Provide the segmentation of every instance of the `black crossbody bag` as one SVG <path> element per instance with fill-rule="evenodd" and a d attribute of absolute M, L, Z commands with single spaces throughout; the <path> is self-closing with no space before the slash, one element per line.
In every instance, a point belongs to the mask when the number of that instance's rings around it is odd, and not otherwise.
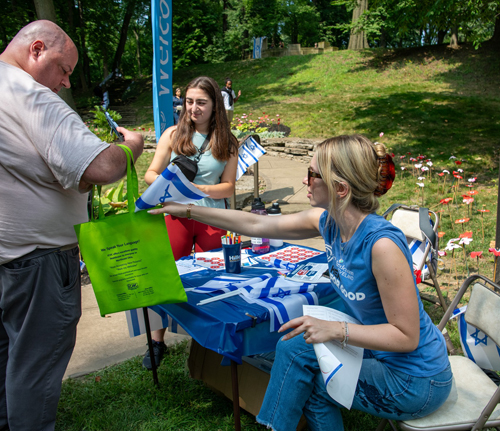
<path fill-rule="evenodd" d="M 209 135 L 205 139 L 196 156 L 193 160 L 184 155 L 179 155 L 170 162 L 178 166 L 182 172 L 191 183 L 194 180 L 197 174 L 198 170 L 198 163 L 209 142 Z"/>

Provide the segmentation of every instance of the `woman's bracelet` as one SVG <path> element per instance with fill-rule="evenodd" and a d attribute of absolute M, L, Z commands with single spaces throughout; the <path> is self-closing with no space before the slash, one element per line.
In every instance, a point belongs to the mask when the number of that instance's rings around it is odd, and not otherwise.
<path fill-rule="evenodd" d="M 187 219 L 191 219 L 191 209 L 193 205 L 192 203 L 191 203 L 187 205 L 186 211 L 186 215 Z"/>
<path fill-rule="evenodd" d="M 348 343 L 349 339 L 349 334 L 348 323 L 344 321 L 343 323 L 344 327 L 344 337 L 342 341 L 341 340 L 341 345 L 342 349 L 344 349 Z"/>

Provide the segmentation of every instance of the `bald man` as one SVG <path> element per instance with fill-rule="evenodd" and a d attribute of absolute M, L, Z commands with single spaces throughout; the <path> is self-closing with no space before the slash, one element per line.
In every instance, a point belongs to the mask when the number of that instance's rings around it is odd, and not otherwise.
<path fill-rule="evenodd" d="M 73 225 L 87 221 L 87 193 L 93 184 L 103 185 L 117 181 L 126 173 L 126 156 L 121 148 L 103 142 L 90 132 L 80 118 L 57 94 L 62 87 L 70 88 L 69 78 L 77 63 L 78 53 L 74 43 L 61 28 L 49 21 L 39 20 L 22 28 L 0 56 L 0 117 L 2 121 L 0 134 L 0 430 L 21 431 L 54 430 L 56 413 L 62 379 L 74 347 L 77 323 L 81 314 L 79 252 Z M 136 160 L 143 151 L 143 137 L 139 134 L 119 127 Z"/>

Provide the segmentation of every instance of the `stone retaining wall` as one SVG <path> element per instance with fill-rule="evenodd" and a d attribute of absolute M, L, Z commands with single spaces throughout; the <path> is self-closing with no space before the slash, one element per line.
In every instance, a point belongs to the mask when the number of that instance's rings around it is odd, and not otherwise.
<path fill-rule="evenodd" d="M 265 148 L 268 155 L 287 158 L 309 164 L 313 156 L 316 145 L 323 141 L 323 139 L 288 138 L 272 138 L 268 139 L 262 140 L 261 145 Z"/>
<path fill-rule="evenodd" d="M 284 137 L 282 138 L 271 138 L 262 140 L 261 144 L 265 149 L 268 155 L 286 158 L 309 164 L 314 154 L 316 145 L 323 141 L 323 139 L 312 139 Z M 155 135 L 151 132 L 142 132 L 145 139 L 145 150 L 154 151 L 156 147 Z"/>

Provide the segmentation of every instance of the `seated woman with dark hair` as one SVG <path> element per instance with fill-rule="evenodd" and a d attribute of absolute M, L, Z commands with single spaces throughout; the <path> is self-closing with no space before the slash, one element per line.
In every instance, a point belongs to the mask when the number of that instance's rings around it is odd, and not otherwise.
<path fill-rule="evenodd" d="M 343 430 L 340 406 L 328 395 L 314 351 L 313 344 L 332 340 L 364 348 L 364 356 L 352 407 L 383 418 L 402 420 L 422 417 L 438 409 L 448 397 L 452 383 L 452 375 L 443 336 L 423 309 L 412 269 L 412 258 L 403 232 L 375 213 L 379 207 L 378 197 L 389 189 L 394 178 L 394 165 L 383 144 L 374 144 L 362 135 L 331 138 L 318 145 L 304 182 L 313 209 L 290 215 L 269 218 L 252 214 L 173 204 L 150 211 L 154 213 L 165 212 L 182 218 L 188 212 L 193 219 L 254 237 L 281 238 L 291 240 L 313 237 L 320 233 L 324 238 L 332 286 L 343 301 L 346 312 L 361 324 L 325 321 L 308 316 L 293 319 L 282 326 L 279 331 L 291 330 L 278 344 L 270 381 L 261 410 L 257 421 L 277 431 L 289 431 L 295 429 L 302 414 L 306 416 L 310 430 L 334 431 Z"/>

